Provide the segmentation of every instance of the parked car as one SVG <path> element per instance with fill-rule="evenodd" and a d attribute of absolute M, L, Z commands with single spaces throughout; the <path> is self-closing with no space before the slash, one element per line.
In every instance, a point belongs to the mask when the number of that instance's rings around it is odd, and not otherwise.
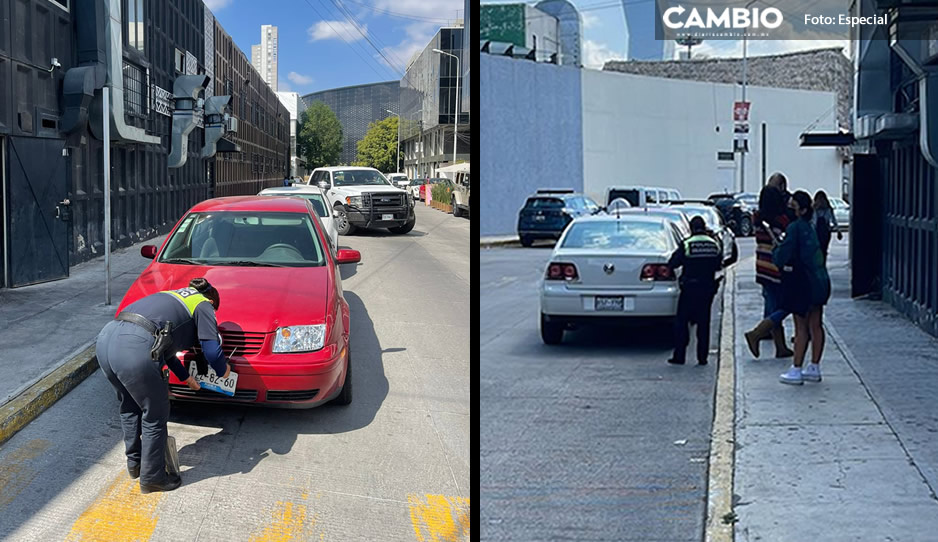
<path fill-rule="evenodd" d="M 350 235 L 358 228 L 386 228 L 394 234 L 406 234 L 412 230 L 416 222 L 412 196 L 406 191 L 393 186 L 377 169 L 365 167 L 325 167 L 314 169 L 306 183 L 322 188 L 335 214 L 337 230 L 340 235 Z"/>
<path fill-rule="evenodd" d="M 452 202 L 453 215 L 457 217 L 470 213 L 471 203 L 471 196 L 470 192 L 471 184 L 471 174 L 467 167 L 466 171 L 460 171 L 455 174 L 454 186 L 451 198 Z"/>
<path fill-rule="evenodd" d="M 671 221 L 679 229 L 682 239 L 686 238 L 691 236 L 691 232 L 689 220 L 680 210 L 669 207 L 653 207 L 637 208 L 633 207 L 628 210 L 629 213 L 642 214 L 648 216 L 655 216 L 665 218 Z"/>
<path fill-rule="evenodd" d="M 673 318 L 676 314 L 679 293 L 678 280 L 680 269 L 675 273 L 666 263 L 681 241 L 681 235 L 675 224 L 668 218 L 640 213 L 626 213 L 618 215 L 602 214 L 578 218 L 568 227 L 556 245 L 548 261 L 539 289 L 540 334 L 545 344 L 560 344 L 564 331 L 572 324 L 592 324 L 619 319 Z"/>
<path fill-rule="evenodd" d="M 632 207 L 640 207 L 648 205 L 659 205 L 667 202 L 671 200 L 681 199 L 680 193 L 677 189 L 647 186 L 628 185 L 630 186 L 611 186 L 607 187 L 605 201 L 607 205 L 617 198 L 622 198 L 629 202 Z"/>
<path fill-rule="evenodd" d="M 342 405 L 352 402 L 349 306 L 344 298 L 338 265 L 360 261 L 360 252 L 344 249 L 333 252 L 327 248 L 327 235 L 310 204 L 295 197 L 242 196 L 210 199 L 195 205 L 179 220 L 159 250 L 154 244 L 143 247 L 140 254 L 153 260 L 130 287 L 116 313 L 134 301 L 157 292 L 185 287 L 193 277 L 206 277 L 221 293 L 221 302 L 216 313 L 223 351 L 231 360 L 231 370 L 239 376 L 233 397 L 206 390 L 193 391 L 170 373 L 169 388 L 171 399 L 256 404 L 293 408 L 311 408 L 333 400 Z M 199 349 L 180 352 L 180 358 L 188 367 Z"/>
<path fill-rule="evenodd" d="M 410 181 L 407 176 L 403 173 L 389 173 L 386 177 L 393 185 L 403 189 L 409 185 Z"/>
<path fill-rule="evenodd" d="M 331 247 L 334 252 L 338 247 L 338 233 L 333 210 L 329 204 L 327 198 L 320 187 L 307 185 L 298 184 L 288 187 L 281 187 L 269 188 L 261 191 L 258 195 L 265 196 L 293 196 L 302 198 L 309 201 L 313 207 L 317 215 L 322 222 L 325 230 L 328 234 L 327 240 L 331 242 Z"/>
<path fill-rule="evenodd" d="M 758 208 L 758 195 L 750 193 L 724 193 L 720 194 L 711 194 L 708 198 L 716 207 L 723 217 L 724 222 L 728 224 L 737 236 L 746 237 L 753 234 L 753 216 Z"/>
<path fill-rule="evenodd" d="M 671 207 L 682 212 L 689 221 L 695 216 L 701 216 L 705 222 L 709 231 L 721 244 L 723 251 L 723 265 L 728 266 L 738 261 L 738 248 L 733 231 L 726 225 L 721 214 L 715 207 L 712 202 L 701 200 L 678 200 L 668 203 Z"/>
<path fill-rule="evenodd" d="M 576 217 L 592 214 L 599 211 L 599 206 L 590 198 L 582 194 L 575 193 L 570 189 L 539 189 L 535 194 L 528 197 L 524 205 L 519 211 L 518 224 L 517 228 L 520 242 L 524 247 L 530 247 L 535 239 L 559 239 L 567 225 Z"/>
<path fill-rule="evenodd" d="M 848 203 L 841 198 L 831 197 L 829 199 L 833 208 L 833 211 L 838 224 L 837 231 L 849 231 L 850 211 L 850 207 Z"/>

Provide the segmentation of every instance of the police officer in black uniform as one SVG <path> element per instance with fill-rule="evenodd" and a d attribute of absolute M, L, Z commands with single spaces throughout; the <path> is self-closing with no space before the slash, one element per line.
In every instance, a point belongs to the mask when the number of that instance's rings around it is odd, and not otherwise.
<path fill-rule="evenodd" d="M 718 241 L 708 234 L 705 222 L 700 216 L 695 216 L 690 222 L 692 235 L 681 243 L 669 260 L 668 265 L 673 269 L 684 266 L 680 281 L 681 292 L 679 297 L 675 333 L 675 347 L 673 357 L 667 361 L 673 364 L 684 364 L 689 336 L 688 324 L 695 322 L 697 326 L 697 358 L 700 365 L 706 365 L 709 351 L 710 314 L 712 302 L 718 288 L 718 282 L 713 275 L 722 268 L 722 249 Z"/>
<path fill-rule="evenodd" d="M 175 355 L 177 351 L 189 349 L 199 343 L 206 359 L 218 375 L 228 376 L 230 368 L 221 348 L 215 315 L 221 301 L 218 292 L 205 278 L 195 278 L 184 289 L 154 293 L 129 305 L 112 321 L 107 324 L 97 338 L 96 354 L 100 367 L 117 392 L 129 475 L 133 478 L 140 478 L 140 493 L 173 490 L 181 485 L 181 476 L 166 472 L 164 453 L 166 445 L 169 402 L 167 385 L 162 368 L 164 363 L 178 379 L 195 391 L 201 388 Z"/>

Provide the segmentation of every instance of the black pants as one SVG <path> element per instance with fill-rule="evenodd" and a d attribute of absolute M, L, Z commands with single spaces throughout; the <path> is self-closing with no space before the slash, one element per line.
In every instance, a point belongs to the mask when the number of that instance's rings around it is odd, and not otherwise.
<path fill-rule="evenodd" d="M 119 409 L 125 444 L 125 450 L 128 466 L 140 466 L 140 483 L 153 484 L 164 482 L 166 477 L 164 453 L 167 435 L 167 424 L 170 410 L 167 385 L 163 379 L 159 365 L 150 358 L 150 350 L 153 343 L 153 336 L 135 324 L 121 321 L 112 321 L 107 324 L 97 338 L 96 354 L 100 367 L 116 391 L 120 405 Z"/>
<path fill-rule="evenodd" d="M 682 287 L 678 303 L 677 316 L 675 324 L 675 345 L 673 359 L 677 361 L 685 361 L 686 355 L 686 348 L 689 342 L 689 324 L 693 323 L 697 324 L 697 357 L 698 361 L 706 360 L 709 352 L 711 306 L 715 293 L 713 287 Z"/>

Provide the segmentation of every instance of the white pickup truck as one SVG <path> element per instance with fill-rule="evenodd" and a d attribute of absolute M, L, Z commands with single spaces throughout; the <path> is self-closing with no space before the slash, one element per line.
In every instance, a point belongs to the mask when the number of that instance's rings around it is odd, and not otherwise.
<path fill-rule="evenodd" d="M 411 231 L 415 224 L 413 198 L 410 193 L 394 186 L 376 168 L 343 166 L 316 168 L 307 179 L 307 184 L 319 186 L 326 195 L 334 211 L 337 230 L 340 235 L 349 235 L 359 228 L 386 228 L 394 234 L 405 234 Z"/>

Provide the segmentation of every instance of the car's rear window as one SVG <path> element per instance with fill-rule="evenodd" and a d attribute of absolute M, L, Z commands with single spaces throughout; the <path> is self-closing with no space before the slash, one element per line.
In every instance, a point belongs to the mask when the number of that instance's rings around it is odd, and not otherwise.
<path fill-rule="evenodd" d="M 610 249 L 645 251 L 649 250 L 664 251 L 670 248 L 663 223 L 642 222 L 630 221 L 626 219 L 619 219 L 614 221 L 599 221 L 573 222 L 565 238 L 561 248 Z"/>
<path fill-rule="evenodd" d="M 230 212 L 191 213 L 185 217 L 170 239 L 159 260 L 164 263 L 212 265 L 311 267 L 325 265 L 324 252 L 311 217 L 304 213 L 278 212 Z"/>
<path fill-rule="evenodd" d="M 530 209 L 535 208 L 539 209 L 552 208 L 564 208 L 564 203 L 562 199 L 554 198 L 529 198 L 525 204 L 525 208 Z"/>

